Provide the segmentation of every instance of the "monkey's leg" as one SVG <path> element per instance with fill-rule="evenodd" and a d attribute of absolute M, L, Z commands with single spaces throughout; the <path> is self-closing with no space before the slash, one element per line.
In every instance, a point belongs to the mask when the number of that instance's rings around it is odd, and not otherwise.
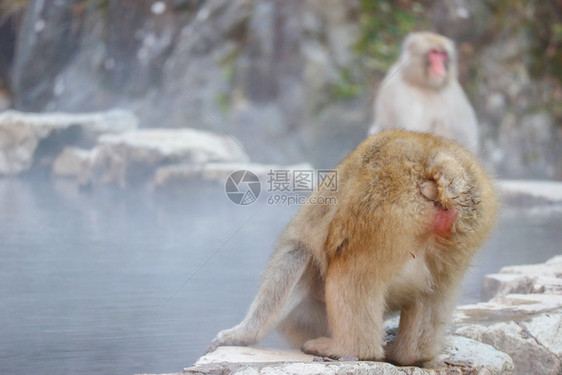
<path fill-rule="evenodd" d="M 377 274 L 367 270 L 367 260 L 357 256 L 354 260 L 339 258 L 334 259 L 330 265 L 326 280 L 326 299 L 328 319 L 331 337 L 322 337 L 305 342 L 302 349 L 308 353 L 335 358 L 348 357 L 356 357 L 363 360 L 370 359 L 381 360 L 384 356 L 382 344 L 384 332 L 383 327 L 383 316 L 385 308 L 385 291 L 382 283 Z"/>
<path fill-rule="evenodd" d="M 408 306 L 402 309 L 400 319 L 398 334 L 394 340 L 387 345 L 386 352 L 386 360 L 403 365 L 421 364 L 432 359 L 440 352 L 442 340 L 445 330 L 450 320 L 455 304 L 455 292 L 456 288 L 451 288 L 441 293 L 433 293 L 421 296 L 415 300 Z"/>
<path fill-rule="evenodd" d="M 268 332 L 277 321 L 291 293 L 310 260 L 310 252 L 304 244 L 293 240 L 280 240 L 277 248 L 267 266 L 261 286 L 246 316 L 242 322 L 233 328 L 221 331 L 210 345 L 207 351 L 213 351 L 217 346 L 226 345 L 250 345 L 259 342 Z"/>
<path fill-rule="evenodd" d="M 312 294 L 307 292 L 303 298 L 294 309 L 289 312 L 283 320 L 278 324 L 278 329 L 292 346 L 299 349 L 308 340 L 322 336 L 328 335 L 328 326 L 325 303 L 315 298 Z"/>
<path fill-rule="evenodd" d="M 322 336 L 328 335 L 328 326 L 325 299 L 325 291 L 324 282 L 317 267 L 313 263 L 309 263 L 308 267 L 299 281 L 292 294 L 291 298 L 293 302 L 287 310 L 288 312 L 278 325 L 278 331 L 283 334 L 289 343 L 295 348 L 299 348 L 308 340 Z"/>

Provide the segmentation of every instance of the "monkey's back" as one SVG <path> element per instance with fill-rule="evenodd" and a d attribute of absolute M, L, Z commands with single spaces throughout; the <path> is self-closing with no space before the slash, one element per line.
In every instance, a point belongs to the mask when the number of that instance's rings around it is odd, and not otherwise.
<path fill-rule="evenodd" d="M 373 264 L 388 257 L 388 252 L 397 265 L 416 258 L 416 252 L 437 275 L 451 268 L 466 268 L 472 256 L 487 236 L 494 221 L 497 205 L 497 200 L 491 182 L 472 154 L 453 141 L 433 135 L 399 130 L 389 130 L 369 137 L 337 167 L 337 192 L 325 187 L 311 197 L 336 198 L 335 206 L 306 205 L 295 219 L 294 229 L 311 234 L 307 238 L 315 238 L 311 248 L 323 274 L 334 258 L 360 253 L 368 254 Z M 429 183 L 434 185 L 434 196 L 427 198 L 420 190 Z M 452 247 L 457 253 L 444 256 L 443 251 L 449 252 Z M 439 226 L 442 221 L 451 220 L 450 226 Z M 455 217 L 450 219 L 453 212 Z"/>

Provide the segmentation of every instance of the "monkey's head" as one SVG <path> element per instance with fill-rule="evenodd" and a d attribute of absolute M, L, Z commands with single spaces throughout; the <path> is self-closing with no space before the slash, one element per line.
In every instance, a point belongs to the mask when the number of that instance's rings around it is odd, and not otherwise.
<path fill-rule="evenodd" d="M 416 32 L 408 35 L 403 44 L 400 63 L 405 64 L 403 68 L 403 75 L 408 83 L 428 88 L 427 87 L 439 90 L 445 87 L 451 80 L 456 78 L 457 72 L 456 52 L 453 41 L 441 35 L 430 32 Z"/>

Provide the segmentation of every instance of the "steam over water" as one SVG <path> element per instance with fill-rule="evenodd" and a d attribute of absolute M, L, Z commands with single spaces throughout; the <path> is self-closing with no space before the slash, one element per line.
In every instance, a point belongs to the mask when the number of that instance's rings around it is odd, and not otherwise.
<path fill-rule="evenodd" d="M 72 185 L 60 182 L 8 180 L 0 180 L 0 312 L 0 373 L 117 374 L 179 372 L 194 362 L 217 332 L 238 322 L 243 316 L 256 291 L 260 274 L 277 238 L 298 207 L 270 206 L 262 198 L 255 204 L 243 207 L 232 205 L 221 188 L 194 187 L 173 196 L 150 193 L 103 190 L 79 191 Z M 505 208 L 495 233 L 469 272 L 460 303 L 478 302 L 483 274 L 495 272 L 504 265 L 542 262 L 557 254 L 562 240 L 562 207 L 548 208 Z"/>

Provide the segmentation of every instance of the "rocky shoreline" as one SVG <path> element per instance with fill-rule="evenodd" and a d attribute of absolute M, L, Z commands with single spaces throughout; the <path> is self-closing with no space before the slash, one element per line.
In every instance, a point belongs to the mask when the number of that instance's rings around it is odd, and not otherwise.
<path fill-rule="evenodd" d="M 310 165 L 305 163 L 288 166 L 252 163 L 241 144 L 234 137 L 188 128 L 159 128 L 143 129 L 138 127 L 139 119 L 131 112 L 120 110 L 85 114 L 54 113 L 38 114 L 10 111 L 0 112 L 0 133 L 2 137 L 0 145 L 0 176 L 24 175 L 39 170 L 55 178 L 71 179 L 81 187 L 114 186 L 122 189 L 135 188 L 164 189 L 201 181 L 223 184 L 230 173 L 240 169 L 250 170 L 260 177 L 265 177 L 271 169 L 312 169 Z"/>
<path fill-rule="evenodd" d="M 200 375 L 223 374 L 274 374 L 278 375 L 301 374 L 311 375 L 330 374 L 374 374 L 395 375 L 504 374 L 560 374 L 562 370 L 562 254 L 541 264 L 504 267 L 496 274 L 486 276 L 483 293 L 494 298 L 486 302 L 458 307 L 453 327 L 440 356 L 422 368 L 410 366 L 400 367 L 384 362 L 358 361 L 317 362 L 315 357 L 291 350 L 278 350 L 247 347 L 220 347 L 215 351 L 202 357 L 191 367 L 178 374 Z M 387 331 L 391 336 L 396 327 L 396 320 L 389 322 Z"/>

